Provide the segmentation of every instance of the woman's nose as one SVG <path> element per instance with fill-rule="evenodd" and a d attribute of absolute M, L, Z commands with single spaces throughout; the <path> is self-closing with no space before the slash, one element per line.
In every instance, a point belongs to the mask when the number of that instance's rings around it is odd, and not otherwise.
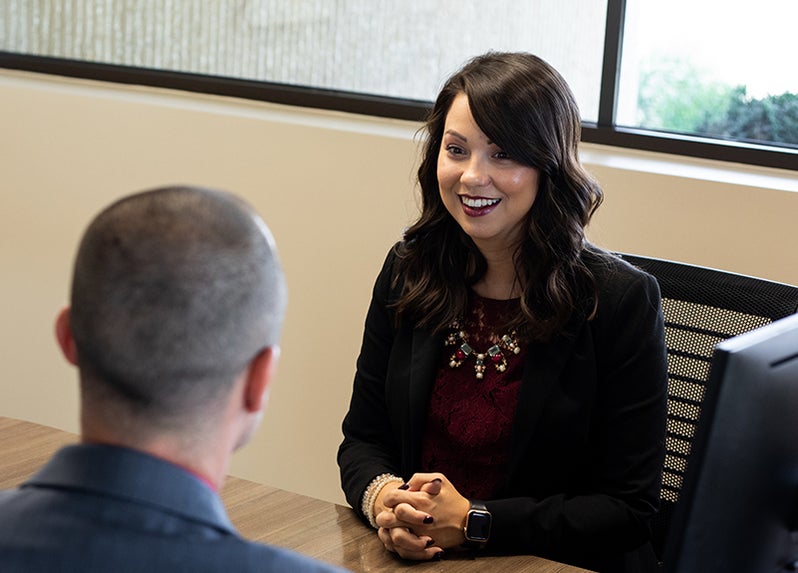
<path fill-rule="evenodd" d="M 484 161 L 476 157 L 472 157 L 466 166 L 461 176 L 461 182 L 465 185 L 473 187 L 480 187 L 488 185 L 490 182 L 490 175 Z"/>

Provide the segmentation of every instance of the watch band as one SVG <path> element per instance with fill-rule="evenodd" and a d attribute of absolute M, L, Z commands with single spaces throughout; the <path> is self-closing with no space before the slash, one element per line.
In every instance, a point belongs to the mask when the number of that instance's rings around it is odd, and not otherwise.
<path fill-rule="evenodd" d="M 468 511 L 474 510 L 489 513 L 489 512 L 484 502 L 479 500 L 469 500 L 470 506 L 470 510 Z"/>

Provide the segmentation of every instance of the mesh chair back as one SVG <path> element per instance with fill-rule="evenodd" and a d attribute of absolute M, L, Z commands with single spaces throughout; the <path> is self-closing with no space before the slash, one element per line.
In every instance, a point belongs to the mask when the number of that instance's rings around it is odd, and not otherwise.
<path fill-rule="evenodd" d="M 633 255 L 620 254 L 623 259 L 653 275 L 658 281 L 661 289 L 668 360 L 668 412 L 666 446 L 660 513 L 652 525 L 655 550 L 661 559 L 673 510 L 678 499 L 700 412 L 714 347 L 718 342 L 757 328 L 798 311 L 798 287 L 702 267 Z"/>

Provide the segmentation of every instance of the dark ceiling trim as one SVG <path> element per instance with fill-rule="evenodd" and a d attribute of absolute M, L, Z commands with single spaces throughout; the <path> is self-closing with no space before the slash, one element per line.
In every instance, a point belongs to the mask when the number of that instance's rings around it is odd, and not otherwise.
<path fill-rule="evenodd" d="M 124 84 L 140 85 L 234 97 L 287 105 L 332 110 L 422 122 L 431 106 L 429 102 L 372 95 L 236 78 L 135 67 L 5 52 L 0 51 L 0 67 L 33 72 Z"/>
<path fill-rule="evenodd" d="M 330 110 L 420 122 L 424 120 L 432 104 L 429 102 L 251 80 L 116 65 L 14 53 L 0 51 L 0 68 L 12 69 L 108 82 L 156 87 L 248 99 L 287 105 Z M 785 148 L 676 135 L 669 133 L 617 128 L 584 123 L 582 133 L 582 141 L 597 144 L 793 170 L 798 172 L 798 148 Z"/>
<path fill-rule="evenodd" d="M 704 138 L 667 132 L 659 132 L 621 127 L 605 128 L 590 124 L 583 124 L 581 140 L 585 142 L 632 149 L 737 163 L 798 171 L 798 148 L 776 148 L 762 144 Z"/>

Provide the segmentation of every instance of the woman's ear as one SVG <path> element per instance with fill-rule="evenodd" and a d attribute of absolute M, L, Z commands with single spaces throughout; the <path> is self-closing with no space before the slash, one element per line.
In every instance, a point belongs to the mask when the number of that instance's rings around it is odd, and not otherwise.
<path fill-rule="evenodd" d="M 77 352 L 75 342 L 71 332 L 70 321 L 70 309 L 68 305 L 58 313 L 55 323 L 55 333 L 56 339 L 64 357 L 70 363 L 77 366 L 78 362 Z"/>

